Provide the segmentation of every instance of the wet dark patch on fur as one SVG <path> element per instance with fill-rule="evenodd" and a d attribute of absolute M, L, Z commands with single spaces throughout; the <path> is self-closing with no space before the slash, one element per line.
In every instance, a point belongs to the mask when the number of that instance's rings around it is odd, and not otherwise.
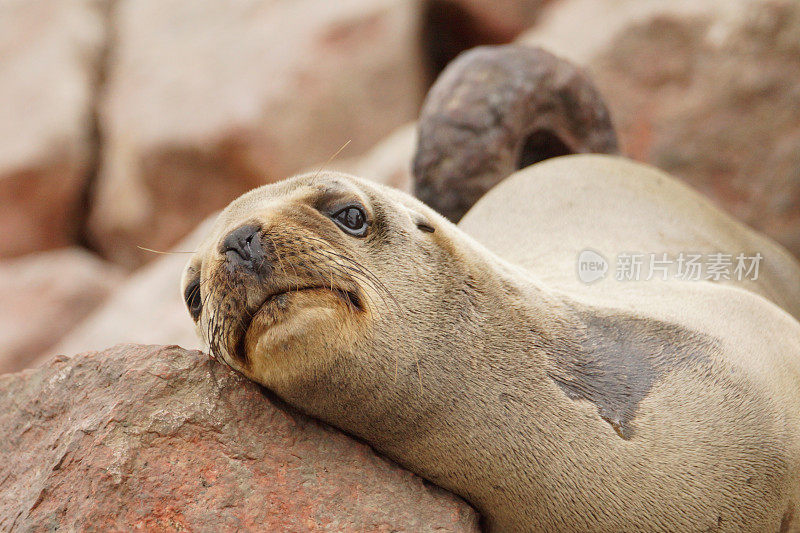
<path fill-rule="evenodd" d="M 657 381 L 672 370 L 698 365 L 708 360 L 707 354 L 714 349 L 715 343 L 710 337 L 672 324 L 620 314 L 580 313 L 579 343 L 571 349 L 558 351 L 552 354 L 556 367 L 550 376 L 572 400 L 589 400 L 597 406 L 600 417 L 610 424 L 620 437 L 627 440 L 633 436 L 631 424 L 639 405 Z"/>

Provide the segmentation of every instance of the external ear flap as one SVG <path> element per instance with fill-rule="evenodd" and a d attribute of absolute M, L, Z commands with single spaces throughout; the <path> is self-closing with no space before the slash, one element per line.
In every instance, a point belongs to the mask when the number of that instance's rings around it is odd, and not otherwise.
<path fill-rule="evenodd" d="M 412 209 L 407 207 L 407 211 L 413 222 L 417 227 L 421 231 L 429 233 L 434 233 L 435 229 L 426 217 L 422 214 Z"/>

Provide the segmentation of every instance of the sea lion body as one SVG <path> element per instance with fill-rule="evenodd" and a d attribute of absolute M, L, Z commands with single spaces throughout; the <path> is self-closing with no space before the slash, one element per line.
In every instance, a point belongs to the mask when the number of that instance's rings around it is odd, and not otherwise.
<path fill-rule="evenodd" d="M 302 176 L 252 191 L 229 206 L 187 267 L 183 284 L 200 332 L 218 357 L 303 410 L 361 438 L 411 470 L 467 499 L 482 513 L 491 531 L 796 531 L 800 501 L 800 324 L 792 315 L 792 282 L 800 269 L 779 247 L 736 223 L 661 173 L 619 158 L 603 156 L 570 156 L 542 163 L 509 178 L 480 201 L 462 222 L 464 232 L 410 196 L 363 180 L 332 173 Z M 771 266 L 756 282 L 664 281 L 619 282 L 609 278 L 588 286 L 576 280 L 574 251 L 590 246 L 608 255 L 622 251 L 671 252 L 678 250 L 760 251 Z M 345 232 L 341 224 L 360 220 L 347 206 L 362 208 L 369 229 L 359 237 Z M 590 192 L 606 178 L 623 203 L 605 212 L 607 197 Z M 602 218 L 627 214 L 631 232 L 611 231 Z M 601 218 L 576 220 L 553 214 L 568 211 L 570 198 L 579 199 L 576 212 Z M 548 195 L 551 180 L 566 175 L 565 193 Z"/>
<path fill-rule="evenodd" d="M 611 261 L 617 254 L 641 252 L 647 262 L 651 252 L 659 258 L 665 253 L 673 261 L 681 254 L 743 253 L 751 257 L 760 252 L 763 256 L 756 281 L 750 275 L 737 280 L 729 268 L 730 279 L 719 279 L 714 282 L 744 289 L 769 299 L 800 320 L 800 268 L 796 259 L 781 246 L 722 212 L 689 187 L 657 169 L 622 158 L 598 155 L 581 155 L 550 159 L 516 173 L 503 181 L 480 200 L 458 224 L 461 229 L 509 261 L 529 270 L 550 286 L 572 290 L 582 295 L 594 291 L 612 298 L 631 283 L 604 283 L 583 284 L 575 273 L 576 260 L 581 251 L 587 248 L 599 252 Z M 606 274 L 611 282 L 615 276 L 613 271 Z M 634 285 L 647 281 L 644 275 Z M 700 278 L 707 282 L 705 271 Z"/>

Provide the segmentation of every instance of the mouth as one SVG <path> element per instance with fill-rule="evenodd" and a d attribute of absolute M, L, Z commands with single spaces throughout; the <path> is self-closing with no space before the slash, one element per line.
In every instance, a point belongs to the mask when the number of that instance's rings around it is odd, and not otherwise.
<path fill-rule="evenodd" d="M 363 311 L 363 302 L 357 291 L 323 285 L 311 285 L 303 287 L 295 287 L 268 294 L 260 304 L 256 306 L 253 312 L 245 312 L 241 319 L 242 326 L 239 331 L 235 346 L 235 356 L 242 361 L 248 361 L 245 347 L 247 335 L 256 316 L 257 316 L 268 308 L 276 307 L 286 313 L 287 300 L 290 295 L 297 293 L 322 290 L 330 292 L 337 296 L 351 311 Z"/>

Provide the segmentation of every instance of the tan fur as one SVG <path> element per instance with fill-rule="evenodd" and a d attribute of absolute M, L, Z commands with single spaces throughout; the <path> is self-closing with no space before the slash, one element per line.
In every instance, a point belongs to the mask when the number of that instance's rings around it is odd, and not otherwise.
<path fill-rule="evenodd" d="M 798 265 L 775 244 L 736 223 L 663 174 L 622 159 L 599 156 L 570 156 L 539 164 L 513 176 L 493 190 L 461 221 L 466 233 L 406 194 L 334 172 L 302 176 L 250 192 L 227 207 L 184 274 L 184 287 L 199 275 L 204 306 L 197 330 L 221 359 L 302 409 L 370 442 L 376 449 L 433 482 L 463 496 L 482 513 L 491 531 L 797 531 L 792 513 L 800 506 L 800 325 L 796 320 Z M 610 255 L 622 251 L 761 251 L 770 267 L 757 282 L 617 282 L 611 279 L 587 286 L 575 281 L 575 256 L 585 246 Z M 251 278 L 226 271 L 218 244 L 230 230 L 255 220 L 275 242 L 271 284 L 317 285 L 328 274 L 334 288 L 360 291 L 362 308 L 353 307 L 324 287 L 288 294 L 261 307 L 266 290 Z M 327 196 L 358 199 L 374 220 L 363 240 L 343 234 L 316 206 Z M 235 355 L 236 346 L 243 346 L 247 358 Z M 434 233 L 419 230 L 418 224 L 433 226 Z"/>

